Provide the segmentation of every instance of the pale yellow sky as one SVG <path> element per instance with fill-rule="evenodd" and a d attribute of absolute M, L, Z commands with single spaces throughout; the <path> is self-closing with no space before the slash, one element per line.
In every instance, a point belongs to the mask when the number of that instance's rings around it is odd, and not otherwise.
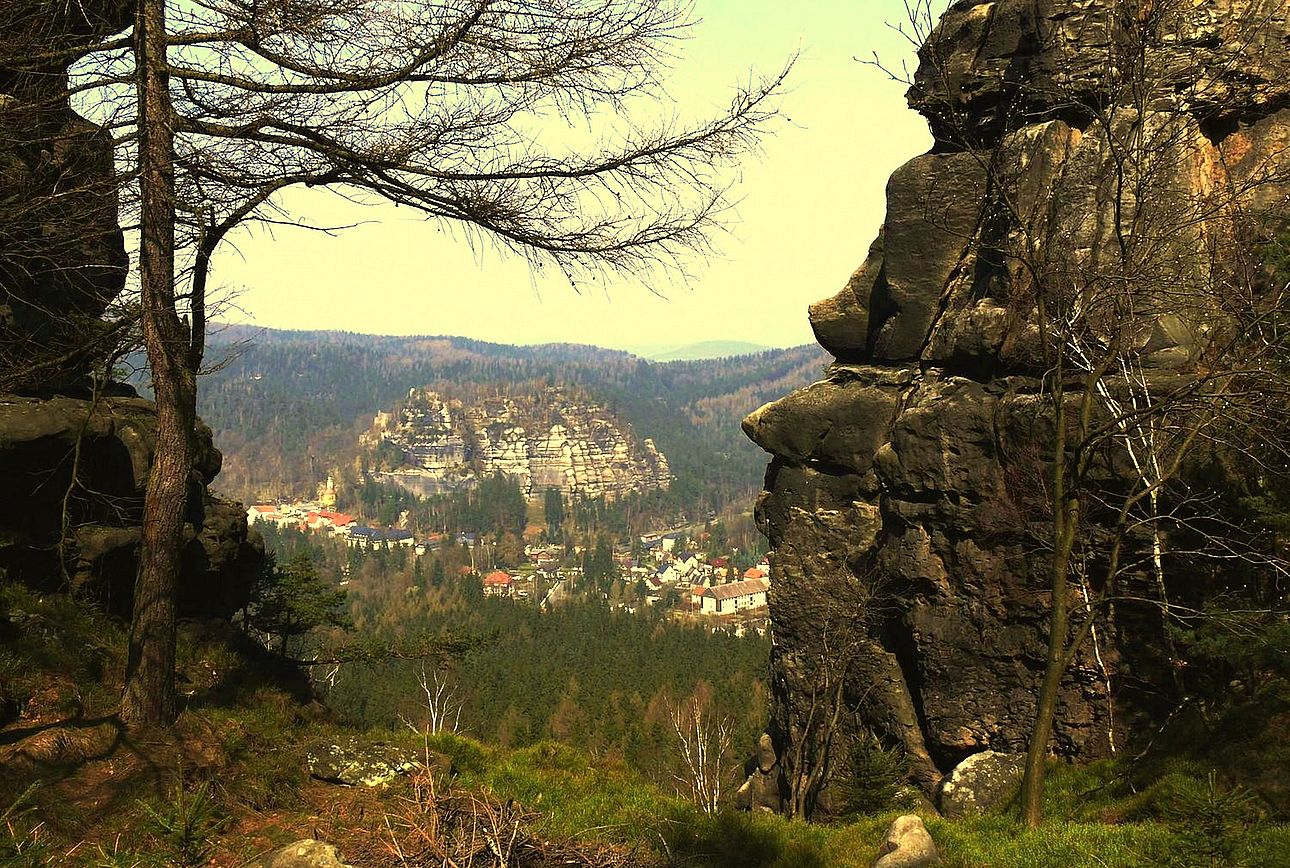
<path fill-rule="evenodd" d="M 856 59 L 878 51 L 893 64 L 912 59 L 912 48 L 886 25 L 903 14 L 904 0 L 696 0 L 697 14 L 703 19 L 687 43 L 671 91 L 696 112 L 727 102 L 733 85 L 748 78 L 749 69 L 773 74 L 793 51 L 802 51 L 782 103 L 784 122 L 744 169 L 739 205 L 727 233 L 716 237 L 717 255 L 689 265 L 694 277 L 686 286 L 661 273 L 649 278 L 657 296 L 635 280 L 577 294 L 561 279 L 532 276 L 526 264 L 486 246 L 473 252 L 461 232 L 390 207 L 351 208 L 323 190 L 296 191 L 287 203 L 317 223 L 371 221 L 334 237 L 298 230 L 244 233 L 217 259 L 214 279 L 236 294 L 242 312 L 224 317 L 273 328 L 336 329 L 366 333 L 459 335 L 505 343 L 579 342 L 619 348 L 674 346 L 709 339 L 741 340 L 784 347 L 812 341 L 805 306 L 838 290 L 862 260 L 882 218 L 885 180 L 897 166 L 931 146 L 925 123 L 904 105 L 903 88 Z"/>

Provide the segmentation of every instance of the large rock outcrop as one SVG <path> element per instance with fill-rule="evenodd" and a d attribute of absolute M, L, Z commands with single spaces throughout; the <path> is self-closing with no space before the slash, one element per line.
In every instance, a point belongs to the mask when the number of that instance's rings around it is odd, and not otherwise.
<path fill-rule="evenodd" d="M 122 0 L 85 0 L 75 3 L 18 0 L 5 6 L 6 23 L 0 38 L 0 574 L 46 588 L 66 587 L 124 616 L 130 613 L 145 488 L 155 445 L 156 407 L 122 385 L 92 386 L 90 367 L 118 337 L 102 316 L 125 287 L 128 261 L 117 213 L 118 185 L 110 133 L 76 114 L 67 101 L 68 69 L 86 46 L 129 27 L 133 4 Z M 220 470 L 221 456 L 202 425 L 190 500 L 189 530 L 179 600 L 181 615 L 227 615 L 242 605 L 263 557 L 262 544 L 248 534 L 243 507 L 214 496 L 206 487 Z"/>
<path fill-rule="evenodd" d="M 672 480 L 668 462 L 651 439 L 638 440 L 627 426 L 602 405 L 562 387 L 546 387 L 529 392 L 467 400 L 454 399 L 426 389 L 413 389 L 394 414 L 380 412 L 362 442 L 372 446 L 391 446 L 401 454 L 401 465 L 381 476 L 421 495 L 474 487 L 479 480 L 501 474 L 517 480 L 525 496 L 536 496 L 551 488 L 567 496 L 614 499 L 633 492 L 667 488 Z"/>
<path fill-rule="evenodd" d="M 894 172 L 887 187 L 887 218 L 864 263 L 840 292 L 809 309 L 817 339 L 836 359 L 824 380 L 755 411 L 744 423 L 746 433 L 773 456 L 756 513 L 773 547 L 770 610 L 773 628 L 771 739 L 776 760 L 755 782 L 764 804 L 768 777 L 777 777 L 781 799 L 820 756 L 810 733 L 839 697 L 843 706 L 830 748 L 835 769 L 843 769 L 852 735 L 870 732 L 906 750 L 915 781 L 930 795 L 954 765 L 978 751 L 1024 752 L 1044 662 L 1050 596 L 1042 529 L 1042 450 L 1052 442 L 1051 413 L 1043 410 L 1044 343 L 1024 268 L 1030 239 L 1017 224 L 1036 214 L 1064 258 L 1094 270 L 1114 238 L 1116 197 L 1107 193 L 1121 130 L 1166 131 L 1153 158 L 1160 175 L 1145 180 L 1156 214 L 1173 215 L 1169 268 L 1176 287 L 1211 277 L 1216 239 L 1201 224 L 1183 225 L 1214 190 L 1237 191 L 1247 212 L 1283 206 L 1290 127 L 1290 30 L 1284 3 L 1201 0 L 1160 4 L 1070 0 L 966 0 L 953 4 L 924 46 L 909 100 L 929 121 L 937 145 Z M 1067 759 L 1101 757 L 1168 702 L 1171 677 L 1158 616 L 1124 608 L 1076 658 L 1063 681 L 1050 751 Z M 1137 349 L 1143 370 L 1158 381 L 1189 376 L 1197 367 L 1198 341 L 1214 325 L 1203 305 L 1182 299 L 1147 323 Z M 1130 33 L 1163 7 L 1166 13 L 1141 61 L 1155 76 L 1148 99 L 1112 81 L 1108 60 L 1132 49 Z M 1136 213 L 1151 216 L 1142 197 Z"/>

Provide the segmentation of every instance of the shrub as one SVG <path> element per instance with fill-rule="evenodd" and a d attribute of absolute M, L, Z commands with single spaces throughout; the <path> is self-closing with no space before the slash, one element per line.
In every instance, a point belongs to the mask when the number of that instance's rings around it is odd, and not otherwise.
<path fill-rule="evenodd" d="M 888 750 L 871 734 L 867 734 L 854 744 L 839 773 L 835 774 L 830 786 L 834 802 L 834 812 L 840 816 L 869 815 L 900 807 L 907 807 L 910 801 L 908 784 L 909 764 L 904 752 L 897 748 Z"/>
<path fill-rule="evenodd" d="M 166 854 L 174 864 L 185 867 L 200 865 L 205 862 L 213 847 L 213 840 L 227 820 L 211 797 L 208 783 L 202 783 L 190 792 L 180 783 L 175 783 L 168 801 L 157 807 L 142 802 L 142 807 L 151 827 L 151 831 L 166 850 Z"/>

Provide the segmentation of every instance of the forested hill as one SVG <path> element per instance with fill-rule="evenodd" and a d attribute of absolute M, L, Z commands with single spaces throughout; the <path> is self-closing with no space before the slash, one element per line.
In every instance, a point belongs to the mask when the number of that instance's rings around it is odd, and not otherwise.
<path fill-rule="evenodd" d="M 758 488 L 766 463 L 764 454 L 741 435 L 741 417 L 763 403 L 818 378 L 830 357 L 813 344 L 720 359 L 655 363 L 624 352 L 571 344 L 512 346 L 454 337 L 391 337 L 315 331 L 280 331 L 227 325 L 214 331 L 208 356 L 216 370 L 202 380 L 200 413 L 213 428 L 226 462 L 216 487 L 242 499 L 309 493 L 330 468 L 353 468 L 357 455 L 357 437 L 378 410 L 388 409 L 406 396 L 409 388 L 438 383 L 485 386 L 527 383 L 575 386 L 605 405 L 640 437 L 651 437 L 667 457 L 676 478 L 665 504 L 693 516 L 749 496 Z"/>

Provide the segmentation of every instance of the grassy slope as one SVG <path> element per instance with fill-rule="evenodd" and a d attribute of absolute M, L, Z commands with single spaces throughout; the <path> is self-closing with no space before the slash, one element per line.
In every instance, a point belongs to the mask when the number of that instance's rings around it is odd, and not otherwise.
<path fill-rule="evenodd" d="M 301 697 L 299 681 L 230 646 L 226 630 L 187 628 L 181 635 L 181 674 L 188 705 L 174 731 L 127 735 L 111 715 L 123 663 L 121 627 L 56 596 L 43 598 L 0 585 L 0 702 L 23 713 L 0 730 L 0 866 L 73 865 L 145 866 L 158 864 L 158 854 L 177 852 L 176 838 L 161 831 L 154 815 L 173 815 L 181 786 L 189 804 L 202 792 L 207 865 L 235 866 L 292 839 L 314 836 L 335 842 L 358 865 L 391 864 L 393 850 L 424 830 L 426 791 L 406 781 L 380 791 L 341 788 L 310 780 L 304 772 L 303 753 L 310 741 L 352 736 Z M 486 796 L 486 804 L 533 812 L 528 827 L 537 842 L 576 839 L 607 847 L 598 857 L 625 860 L 613 863 L 733 866 L 869 866 L 892 814 L 865 817 L 846 824 L 813 826 L 764 815 L 728 814 L 706 817 L 620 764 L 547 741 L 512 752 L 453 735 L 432 736 L 427 745 L 414 732 L 363 732 L 417 751 L 427 746 L 452 757 L 458 772 L 453 788 Z M 1001 866 L 1290 865 L 1290 828 L 1268 824 L 1232 834 L 1233 850 L 1220 862 L 1200 857 L 1193 825 L 1153 820 L 1151 792 L 1115 796 L 1113 764 L 1082 770 L 1056 769 L 1047 801 L 1052 822 L 1040 831 L 1026 831 L 1005 815 L 955 822 L 926 818 L 948 866 Z"/>

